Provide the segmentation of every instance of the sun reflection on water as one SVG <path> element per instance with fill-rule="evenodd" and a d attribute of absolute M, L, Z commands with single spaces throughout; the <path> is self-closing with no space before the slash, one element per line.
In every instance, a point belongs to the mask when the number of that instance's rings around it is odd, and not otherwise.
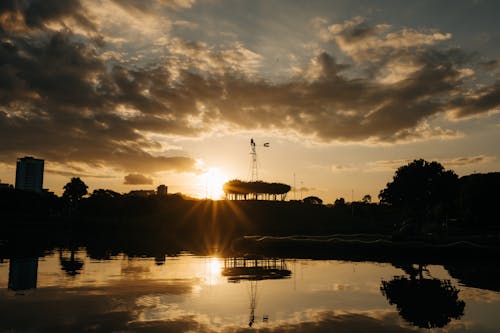
<path fill-rule="evenodd" d="M 205 278 L 204 283 L 207 285 L 216 285 L 220 283 L 222 278 L 221 271 L 222 273 L 223 264 L 221 259 L 216 257 L 211 257 L 206 259 L 205 268 Z"/>

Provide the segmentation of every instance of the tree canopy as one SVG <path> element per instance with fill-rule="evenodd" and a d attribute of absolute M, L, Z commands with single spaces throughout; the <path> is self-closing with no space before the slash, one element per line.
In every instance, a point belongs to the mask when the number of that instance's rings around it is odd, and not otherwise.
<path fill-rule="evenodd" d="M 367 194 L 363 196 L 362 201 L 364 203 L 371 203 L 372 199 L 372 198 L 370 194 Z"/>
<path fill-rule="evenodd" d="M 341 198 L 337 198 L 334 202 L 334 206 L 337 207 L 345 206 L 346 202 L 345 204 L 345 200 L 342 196 Z"/>
<path fill-rule="evenodd" d="M 263 195 L 269 198 L 271 195 L 275 201 L 277 196 L 280 195 L 282 201 L 285 199 L 286 195 L 291 189 L 290 185 L 279 183 L 270 183 L 261 181 L 247 182 L 236 179 L 226 182 L 223 186 L 223 190 L 226 195 L 230 198 L 237 199 L 247 199 L 248 195 L 253 195 L 253 198 L 258 199 L 259 195 Z"/>
<path fill-rule="evenodd" d="M 90 196 L 91 199 L 107 199 L 120 198 L 122 195 L 119 193 L 109 189 L 95 189 Z"/>
<path fill-rule="evenodd" d="M 309 196 L 303 199 L 304 204 L 305 203 L 310 204 L 314 204 L 321 205 L 323 202 L 323 200 L 316 196 Z"/>
<path fill-rule="evenodd" d="M 428 211 L 440 205 L 443 206 L 455 200 L 458 192 L 458 176 L 451 170 L 445 170 L 441 164 L 435 161 L 431 162 L 419 159 L 397 169 L 392 182 L 387 183 L 386 188 L 381 191 L 379 195 L 381 203 L 386 203 L 403 208 L 414 213 Z"/>
<path fill-rule="evenodd" d="M 78 177 L 73 177 L 63 188 L 64 190 L 63 197 L 69 199 L 70 202 L 78 202 L 84 196 L 89 192 L 87 192 L 88 186 Z"/>

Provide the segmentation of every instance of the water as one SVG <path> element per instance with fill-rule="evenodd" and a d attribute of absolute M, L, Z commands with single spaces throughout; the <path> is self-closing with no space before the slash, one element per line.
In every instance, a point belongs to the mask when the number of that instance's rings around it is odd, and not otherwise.
<path fill-rule="evenodd" d="M 83 248 L 70 251 L 57 249 L 44 256 L 5 259 L 0 262 L 0 331 L 68 331 L 72 332 L 89 331 L 236 332 L 258 331 L 265 332 L 428 332 L 500 332 L 500 295 L 497 284 L 474 279 L 475 274 L 462 267 L 440 266 L 394 265 L 385 263 L 314 260 L 294 260 L 258 261 L 257 266 L 268 265 L 262 270 L 256 270 L 254 260 L 245 261 L 246 267 L 230 271 L 226 268 L 242 267 L 243 263 L 216 257 L 198 257 L 185 253 L 175 256 L 132 258 L 120 253 L 105 260 L 91 259 Z"/>

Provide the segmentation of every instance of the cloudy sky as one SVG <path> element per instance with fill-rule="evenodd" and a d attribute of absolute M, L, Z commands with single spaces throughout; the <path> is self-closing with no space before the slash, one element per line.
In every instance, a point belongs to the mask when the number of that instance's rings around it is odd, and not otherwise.
<path fill-rule="evenodd" d="M 46 159 L 44 187 L 59 193 L 71 176 L 80 176 L 91 188 L 110 188 L 121 192 L 167 184 L 170 192 L 181 192 L 200 197 L 217 196 L 221 180 L 250 178 L 250 137 L 256 140 L 260 179 L 294 184 L 297 190 L 288 197 L 317 195 L 329 203 L 339 197 L 358 200 L 366 193 L 375 197 L 392 177 L 396 168 L 416 158 L 436 160 L 461 175 L 500 170 L 500 3 L 496 1 L 338 1 L 106 0 L 4 0 L 0 2 L 0 180 L 13 184 L 16 158 L 27 155 Z"/>

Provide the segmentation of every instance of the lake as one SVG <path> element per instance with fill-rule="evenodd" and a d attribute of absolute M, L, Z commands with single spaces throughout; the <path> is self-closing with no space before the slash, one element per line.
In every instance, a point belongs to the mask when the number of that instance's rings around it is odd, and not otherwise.
<path fill-rule="evenodd" d="M 151 332 L 378 332 L 466 332 L 500 332 L 500 299 L 498 276 L 488 272 L 488 265 L 421 265 L 325 260 L 250 258 L 230 258 L 198 256 L 183 252 L 175 256 L 131 257 L 120 253 L 111 255 L 105 259 L 92 259 L 83 247 L 70 250 L 54 249 L 41 256 L 20 256 L 2 259 L 0 263 L 0 331 L 32 331 Z"/>

